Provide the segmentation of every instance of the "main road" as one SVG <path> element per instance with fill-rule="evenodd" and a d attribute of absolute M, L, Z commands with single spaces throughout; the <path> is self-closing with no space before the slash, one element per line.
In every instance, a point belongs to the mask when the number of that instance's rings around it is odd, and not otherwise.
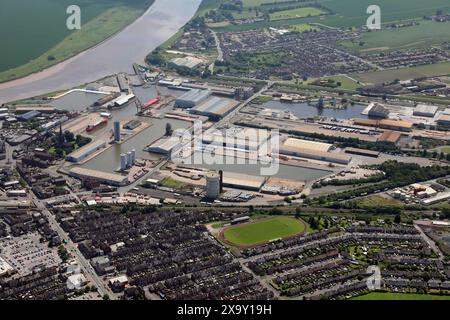
<path fill-rule="evenodd" d="M 38 73 L 16 80 L 0 84 L 0 104 L 47 93 L 72 88 L 99 79 L 105 76 L 121 72 L 132 72 L 132 63 L 143 63 L 147 54 L 171 37 L 193 17 L 202 0 L 156 0 L 154 4 L 136 21 L 117 34 L 98 45 L 63 62 Z"/>

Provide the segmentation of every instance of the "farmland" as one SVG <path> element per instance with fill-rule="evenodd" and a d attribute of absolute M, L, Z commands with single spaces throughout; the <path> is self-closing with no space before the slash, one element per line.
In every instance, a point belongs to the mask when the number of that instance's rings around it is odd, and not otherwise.
<path fill-rule="evenodd" d="M 227 228 L 224 232 L 224 236 L 225 240 L 232 244 L 239 246 L 250 246 L 260 244 L 272 240 L 292 236 L 306 231 L 306 225 L 303 221 L 290 217 L 277 217 L 275 218 L 263 219 L 248 223 Z"/>
<path fill-rule="evenodd" d="M 290 10 L 280 11 L 279 11 L 269 15 L 272 20 L 289 19 L 294 18 L 298 18 L 312 16 L 317 16 L 325 13 L 326 12 L 318 8 L 308 7 L 301 7 L 303 8 L 298 8 Z"/>
<path fill-rule="evenodd" d="M 43 0 L 38 2 L 30 0 L 7 0 L 1 3 L 0 18 L 0 39 L 2 39 L 2 61 L 0 61 L 0 82 L 24 76 L 41 70 L 66 59 L 98 43 L 117 32 L 136 19 L 155 0 L 135 0 L 129 1 L 115 0 L 94 1 L 90 0 L 68 1 Z M 81 9 L 82 30 L 72 32 L 66 28 L 66 8 L 72 4 L 78 4 Z M 12 16 L 16 18 L 13 20 L 8 18 Z"/>
<path fill-rule="evenodd" d="M 398 69 L 377 71 L 354 75 L 352 76 L 364 83 L 381 83 L 396 80 L 394 79 L 405 80 L 414 78 L 427 77 L 441 75 L 445 75 L 450 74 L 450 62 L 441 63 L 421 66 L 405 68 Z"/>
<path fill-rule="evenodd" d="M 364 33 L 362 39 L 356 42 L 351 42 L 343 43 L 344 48 L 356 53 L 367 53 L 371 52 L 395 50 L 408 49 L 419 47 L 425 47 L 434 45 L 438 45 L 447 41 L 450 37 L 450 29 L 448 23 L 439 23 L 431 21 L 420 21 L 419 25 L 394 29 L 386 29 L 376 32 L 370 32 Z"/>
<path fill-rule="evenodd" d="M 271 21 L 261 21 L 247 24 L 228 26 L 225 29 L 217 28 L 223 30 L 229 30 L 238 31 L 271 26 L 276 27 L 306 23 L 320 23 L 332 27 L 359 27 L 364 25 L 369 15 L 366 12 L 368 6 L 374 3 L 370 0 L 362 0 L 358 1 L 348 0 L 319 0 L 314 3 L 323 7 L 329 10 L 331 13 L 325 16 L 295 14 L 296 10 L 307 9 L 305 8 L 298 8 L 289 10 L 288 12 L 280 11 L 271 14 Z M 404 0 L 379 0 L 376 4 L 380 6 L 382 23 L 387 24 L 401 20 L 420 19 L 425 15 L 429 15 L 433 14 L 438 10 L 450 11 L 450 3 L 445 0 L 432 0 L 425 2 L 418 0 L 413 0 L 409 1 L 406 9 Z M 276 7 L 281 8 L 288 5 L 282 1 L 266 0 L 243 0 L 244 7 L 243 14 L 250 14 L 254 16 L 254 11 L 248 11 L 247 8 L 256 8 L 260 10 Z M 283 19 L 275 18 L 283 12 Z M 313 9 L 320 10 L 318 7 Z"/>

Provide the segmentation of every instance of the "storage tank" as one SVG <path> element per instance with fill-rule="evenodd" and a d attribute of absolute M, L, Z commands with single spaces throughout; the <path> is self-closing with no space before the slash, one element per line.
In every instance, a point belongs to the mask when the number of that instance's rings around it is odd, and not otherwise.
<path fill-rule="evenodd" d="M 220 194 L 221 183 L 219 182 L 221 181 L 219 173 L 215 171 L 211 171 L 206 174 L 206 196 L 208 199 L 215 200 L 219 198 Z"/>
<path fill-rule="evenodd" d="M 121 154 L 120 157 L 120 168 L 122 171 L 126 170 L 127 166 L 127 158 L 126 154 Z"/>
<path fill-rule="evenodd" d="M 129 167 L 133 166 L 132 156 L 132 152 L 128 152 L 127 155 L 127 163 Z"/>
<path fill-rule="evenodd" d="M 132 164 L 134 165 L 136 162 L 136 150 L 134 149 L 131 150 L 132 156 Z"/>

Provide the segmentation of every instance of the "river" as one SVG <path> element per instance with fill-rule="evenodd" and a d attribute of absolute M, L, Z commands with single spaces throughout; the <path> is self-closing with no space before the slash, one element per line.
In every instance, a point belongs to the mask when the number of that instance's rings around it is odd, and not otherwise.
<path fill-rule="evenodd" d="M 201 0 L 156 0 L 154 4 L 138 19 L 116 35 L 96 46 L 66 61 L 35 74 L 16 80 L 0 84 L 0 104 L 7 102 L 31 97 L 47 93 L 71 88 L 86 83 L 94 81 L 105 76 L 120 72 L 132 72 L 132 62 L 143 63 L 146 55 L 173 35 L 191 19 L 199 7 Z"/>

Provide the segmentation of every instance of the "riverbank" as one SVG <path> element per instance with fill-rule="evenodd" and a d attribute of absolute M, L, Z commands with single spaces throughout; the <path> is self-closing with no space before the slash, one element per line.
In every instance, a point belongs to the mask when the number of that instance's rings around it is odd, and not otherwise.
<path fill-rule="evenodd" d="M 88 83 L 112 74 L 120 72 L 133 72 L 132 63 L 144 63 L 146 55 L 171 37 L 195 15 L 200 4 L 201 0 L 155 0 L 155 2 L 141 17 L 118 33 L 107 40 L 63 62 L 41 71 L 22 78 L 0 84 L 0 104 L 9 102 L 76 87 L 83 83 Z"/>
<path fill-rule="evenodd" d="M 154 4 L 155 0 L 145 0 L 139 5 L 125 5 L 111 8 L 98 16 L 84 25 L 81 30 L 74 32 L 42 55 L 21 66 L 0 72 L 0 83 L 9 81 L 21 78 L 31 74 L 39 72 L 65 61 L 78 54 L 86 50 L 93 48 L 106 41 L 123 30 L 141 16 Z"/>

